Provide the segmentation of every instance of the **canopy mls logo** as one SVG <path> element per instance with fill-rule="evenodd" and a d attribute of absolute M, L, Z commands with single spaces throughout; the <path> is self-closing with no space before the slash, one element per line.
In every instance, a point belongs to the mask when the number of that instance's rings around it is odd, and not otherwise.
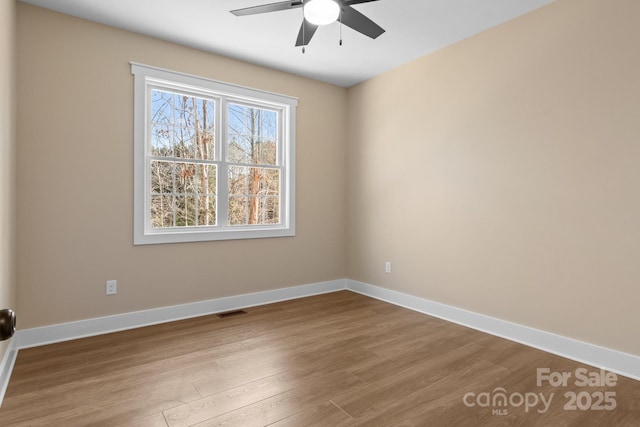
<path fill-rule="evenodd" d="M 547 396 L 542 393 L 527 392 L 523 393 L 516 392 L 509 394 L 503 387 L 499 387 L 490 392 L 482 392 L 477 394 L 473 392 L 466 393 L 463 398 L 463 403 L 468 407 L 492 408 L 492 415 L 508 415 L 508 408 L 515 408 L 524 407 L 527 414 L 531 409 L 536 409 L 538 413 L 545 413 L 548 411 L 554 396 L 554 392 Z"/>
<path fill-rule="evenodd" d="M 541 392 L 509 393 L 502 387 L 497 387 L 491 392 L 483 392 L 479 393 L 469 392 L 463 396 L 463 402 L 468 408 L 477 407 L 491 409 L 492 415 L 504 416 L 509 414 L 509 408 L 518 408 L 523 407 L 526 413 L 533 410 L 540 414 L 547 413 L 555 396 L 554 392 L 546 394 Z M 550 386 L 556 388 L 566 388 L 570 386 L 579 388 L 586 387 L 592 388 L 597 387 L 616 387 L 618 378 L 616 374 L 602 370 L 596 371 L 590 371 L 585 368 L 578 368 L 571 372 L 558 372 L 552 371 L 548 368 L 537 368 L 536 375 L 536 387 Z M 613 411 L 617 405 L 615 391 L 580 391 L 568 390 L 563 395 L 564 401 L 563 410 L 579 411 Z"/>

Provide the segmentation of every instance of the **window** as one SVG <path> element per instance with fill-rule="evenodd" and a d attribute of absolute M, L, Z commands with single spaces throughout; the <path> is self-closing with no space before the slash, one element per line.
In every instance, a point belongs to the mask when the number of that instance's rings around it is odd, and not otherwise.
<path fill-rule="evenodd" d="M 296 99 L 284 96 L 132 63 L 132 72 L 135 82 L 134 111 L 134 244 L 146 244 L 290 236 L 295 235 L 294 218 L 294 148 Z"/>

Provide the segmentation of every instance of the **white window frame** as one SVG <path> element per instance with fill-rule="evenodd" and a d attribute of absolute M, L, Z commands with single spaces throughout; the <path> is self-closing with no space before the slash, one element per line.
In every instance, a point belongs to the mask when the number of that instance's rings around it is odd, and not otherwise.
<path fill-rule="evenodd" d="M 131 71 L 134 76 L 134 245 L 227 240 L 282 237 L 295 236 L 295 130 L 297 99 L 287 96 L 231 84 L 132 62 Z M 163 89 L 183 91 L 216 100 L 215 145 L 218 175 L 217 185 L 216 226 L 152 228 L 150 218 L 150 128 L 148 117 L 150 110 L 150 95 L 152 89 Z M 227 206 L 228 200 L 227 173 L 221 171 L 229 166 L 225 155 L 227 103 L 235 102 L 279 111 L 279 131 L 278 164 L 281 171 L 280 210 L 280 224 L 228 226 Z"/>

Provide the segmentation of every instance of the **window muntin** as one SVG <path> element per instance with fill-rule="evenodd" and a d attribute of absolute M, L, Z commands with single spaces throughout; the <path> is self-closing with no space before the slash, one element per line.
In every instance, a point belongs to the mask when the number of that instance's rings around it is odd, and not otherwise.
<path fill-rule="evenodd" d="M 131 64 L 136 83 L 135 112 L 135 154 L 134 243 L 138 244 L 290 236 L 294 235 L 294 128 L 296 100 L 291 98 L 136 64 Z"/>

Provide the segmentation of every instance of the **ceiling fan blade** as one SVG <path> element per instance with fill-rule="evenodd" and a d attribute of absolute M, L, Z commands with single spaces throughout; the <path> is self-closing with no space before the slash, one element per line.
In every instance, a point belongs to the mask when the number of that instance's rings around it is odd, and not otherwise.
<path fill-rule="evenodd" d="M 341 19 L 342 23 L 359 32 L 373 39 L 375 39 L 385 32 L 385 30 L 364 15 L 348 5 L 344 5 L 341 9 Z"/>
<path fill-rule="evenodd" d="M 300 28 L 296 43 L 296 47 L 308 45 L 311 39 L 317 30 L 318 26 L 311 23 L 305 19 L 303 19 L 303 22 Z M 303 39 L 304 36 L 304 41 Z"/>
<path fill-rule="evenodd" d="M 233 10 L 229 12 L 237 16 L 241 16 L 257 14 L 286 10 L 302 7 L 303 3 L 300 0 L 296 1 L 287 1 L 256 6 Z"/>
<path fill-rule="evenodd" d="M 350 6 L 356 4 L 366 3 L 368 2 L 379 1 L 377 0 L 345 0 L 341 3 L 346 6 Z"/>

